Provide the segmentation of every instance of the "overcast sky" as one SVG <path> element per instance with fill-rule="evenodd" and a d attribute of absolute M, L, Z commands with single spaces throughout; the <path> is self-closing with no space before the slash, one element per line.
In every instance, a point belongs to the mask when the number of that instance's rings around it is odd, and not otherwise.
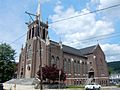
<path fill-rule="evenodd" d="M 62 40 L 63 44 L 69 45 L 76 48 L 82 48 L 97 44 L 101 44 L 100 45 L 105 53 L 107 62 L 116 61 L 120 61 L 120 29 L 120 6 L 119 6 L 102 11 L 85 15 L 82 14 L 87 13 L 88 13 L 92 11 L 102 9 L 111 6 L 115 5 L 120 4 L 120 0 L 41 0 L 41 12 L 43 21 L 46 21 L 48 18 L 49 24 L 49 36 L 51 40 L 57 41 Z M 4 43 L 5 42 L 9 43 L 12 47 L 12 48 L 16 50 L 17 54 L 16 55 L 16 59 L 18 62 L 18 59 L 22 45 L 23 44 L 24 46 L 26 39 L 26 35 L 22 35 L 27 32 L 27 25 L 24 23 L 30 20 L 31 20 L 27 14 L 25 14 L 25 10 L 26 11 L 36 14 L 37 8 L 38 0 L 0 0 L 0 43 Z M 82 15 L 81 16 L 70 19 L 69 19 L 54 23 L 50 23 L 52 22 L 66 18 L 72 17 L 80 15 Z M 19 39 L 18 40 L 19 37 L 23 37 Z"/>

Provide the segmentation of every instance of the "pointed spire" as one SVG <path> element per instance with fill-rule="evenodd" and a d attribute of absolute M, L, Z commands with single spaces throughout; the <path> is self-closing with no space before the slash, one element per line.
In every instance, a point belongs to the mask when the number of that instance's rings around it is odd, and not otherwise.
<path fill-rule="evenodd" d="M 41 14 L 41 4 L 40 0 L 38 0 L 38 5 L 36 15 L 36 19 L 42 21 Z"/>
<path fill-rule="evenodd" d="M 46 43 L 48 46 L 50 43 L 49 36 L 47 34 Z"/>
<path fill-rule="evenodd" d="M 41 10 L 40 0 L 38 0 L 38 2 L 37 13 L 36 12 L 37 16 L 40 16 Z"/>
<path fill-rule="evenodd" d="M 59 43 L 61 50 L 63 48 L 61 39 L 60 39 Z"/>

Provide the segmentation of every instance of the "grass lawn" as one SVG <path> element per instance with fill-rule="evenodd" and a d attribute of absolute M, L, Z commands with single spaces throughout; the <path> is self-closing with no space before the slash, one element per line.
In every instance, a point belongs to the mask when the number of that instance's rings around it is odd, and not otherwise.
<path fill-rule="evenodd" d="M 82 85 L 78 86 L 66 86 L 66 88 L 84 88 L 84 86 Z"/>

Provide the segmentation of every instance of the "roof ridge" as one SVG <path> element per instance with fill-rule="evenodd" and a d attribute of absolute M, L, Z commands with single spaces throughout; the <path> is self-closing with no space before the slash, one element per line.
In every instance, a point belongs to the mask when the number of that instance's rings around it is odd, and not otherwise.
<path fill-rule="evenodd" d="M 97 46 L 98 45 L 93 45 L 88 47 L 80 49 L 79 49 L 81 53 L 85 55 L 86 54 L 88 54 L 93 53 L 93 52 Z"/>
<path fill-rule="evenodd" d="M 79 49 L 79 50 L 88 48 L 92 47 L 96 47 L 98 45 L 94 45 L 86 47 Z"/>

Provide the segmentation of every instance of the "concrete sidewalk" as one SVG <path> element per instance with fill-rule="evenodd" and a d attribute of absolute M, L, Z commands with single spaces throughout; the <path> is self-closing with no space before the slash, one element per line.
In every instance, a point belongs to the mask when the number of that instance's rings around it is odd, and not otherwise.
<path fill-rule="evenodd" d="M 18 85 L 12 84 L 8 84 L 4 83 L 3 86 L 4 84 L 4 89 L 7 90 L 41 90 L 39 89 L 35 89 L 34 86 L 35 85 L 20 85 L 16 84 Z M 51 89 L 42 89 L 45 90 L 53 90 Z M 65 89 L 59 89 L 62 90 L 67 90 Z M 52 89 L 55 90 L 59 90 L 57 89 Z M 77 90 L 81 90 L 83 89 L 79 89 Z"/>
<path fill-rule="evenodd" d="M 12 84 L 8 84 L 4 83 L 3 86 L 4 84 L 4 89 L 7 90 L 41 90 L 39 89 L 34 89 L 34 85 L 20 85 L 16 84 L 18 85 Z M 120 88 L 118 88 L 115 86 L 108 86 L 106 87 L 102 87 L 101 90 L 120 90 Z M 59 89 L 62 90 L 86 90 L 83 88 L 73 88 L 71 89 Z M 42 89 L 45 90 L 53 90 L 51 89 Z M 60 90 L 58 89 L 52 89 L 55 90 Z"/>
<path fill-rule="evenodd" d="M 5 84 L 4 82 L 3 86 L 4 84 L 4 89 L 7 90 L 40 90 L 38 89 L 34 89 L 34 85 L 20 85 L 16 84 L 18 85 L 12 84 Z"/>

